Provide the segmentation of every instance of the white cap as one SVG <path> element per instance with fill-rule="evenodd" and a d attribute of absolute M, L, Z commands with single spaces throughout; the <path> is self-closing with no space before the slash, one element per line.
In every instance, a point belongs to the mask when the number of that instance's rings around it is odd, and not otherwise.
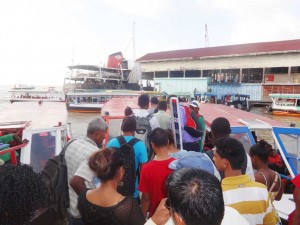
<path fill-rule="evenodd" d="M 192 103 L 191 101 L 189 105 L 196 108 L 200 108 L 200 104 L 197 100 L 193 100 Z"/>

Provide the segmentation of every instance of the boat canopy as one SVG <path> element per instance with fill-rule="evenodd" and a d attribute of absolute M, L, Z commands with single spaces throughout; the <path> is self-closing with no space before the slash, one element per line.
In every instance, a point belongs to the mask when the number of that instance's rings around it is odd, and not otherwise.
<path fill-rule="evenodd" d="M 274 98 L 290 99 L 300 99 L 300 94 L 269 94 L 269 97 Z"/>

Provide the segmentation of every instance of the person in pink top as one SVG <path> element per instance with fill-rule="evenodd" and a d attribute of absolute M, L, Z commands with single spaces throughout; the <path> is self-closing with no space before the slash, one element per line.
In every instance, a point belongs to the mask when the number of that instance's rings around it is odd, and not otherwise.
<path fill-rule="evenodd" d="M 172 171 L 168 166 L 175 159 L 170 157 L 168 153 L 168 136 L 165 130 L 161 128 L 155 128 L 150 135 L 149 139 L 152 147 L 156 155 L 154 159 L 147 163 L 142 166 L 141 173 L 140 181 L 138 189 L 142 194 L 141 199 L 141 207 L 143 212 L 146 217 L 149 212 L 149 218 L 153 215 L 157 207 L 162 199 L 167 197 L 167 193 L 165 183 L 167 178 Z"/>

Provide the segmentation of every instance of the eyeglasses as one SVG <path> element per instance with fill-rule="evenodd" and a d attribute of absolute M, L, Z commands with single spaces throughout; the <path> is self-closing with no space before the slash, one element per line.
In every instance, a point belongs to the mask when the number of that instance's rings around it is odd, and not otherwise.
<path fill-rule="evenodd" d="M 171 207 L 171 206 L 169 198 L 167 198 L 166 202 L 165 200 L 165 205 L 164 205 L 169 211 Z"/>

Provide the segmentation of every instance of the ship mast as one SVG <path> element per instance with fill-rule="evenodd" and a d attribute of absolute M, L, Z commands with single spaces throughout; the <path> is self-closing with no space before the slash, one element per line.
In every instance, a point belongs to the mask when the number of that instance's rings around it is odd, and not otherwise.
<path fill-rule="evenodd" d="M 209 47 L 209 40 L 208 33 L 207 24 L 205 24 L 205 47 Z"/>
<path fill-rule="evenodd" d="M 136 57 L 135 48 L 135 22 L 133 22 L 133 34 L 132 38 L 133 44 L 133 62 L 134 62 Z"/>

